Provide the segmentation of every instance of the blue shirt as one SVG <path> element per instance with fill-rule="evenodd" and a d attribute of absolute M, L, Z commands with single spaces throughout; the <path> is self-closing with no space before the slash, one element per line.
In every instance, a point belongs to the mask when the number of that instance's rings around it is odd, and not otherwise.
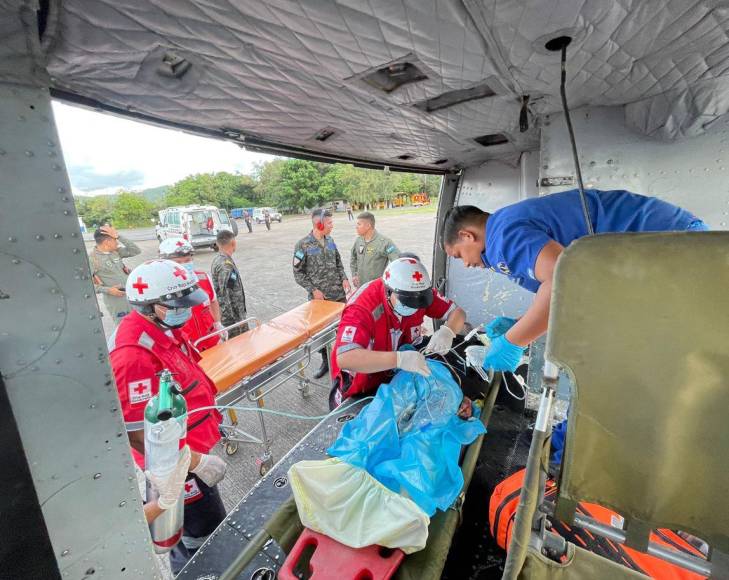
<path fill-rule="evenodd" d="M 510 279 L 531 292 L 536 292 L 541 284 L 535 277 L 535 266 L 537 257 L 546 244 L 553 240 L 566 247 L 575 240 L 588 235 L 578 190 L 571 190 L 541 197 L 530 199 L 499 209 L 488 218 L 485 231 L 485 249 L 481 256 L 485 266 L 505 275 Z M 685 230 L 700 219 L 687 211 L 661 200 L 620 190 L 609 191 L 585 190 L 594 233 L 645 232 Z"/>

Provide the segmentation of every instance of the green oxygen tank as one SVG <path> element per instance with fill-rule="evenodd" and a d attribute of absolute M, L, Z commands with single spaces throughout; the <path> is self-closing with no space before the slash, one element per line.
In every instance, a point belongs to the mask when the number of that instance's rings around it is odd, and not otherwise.
<path fill-rule="evenodd" d="M 169 476 L 176 467 L 181 449 L 185 445 L 187 421 L 187 405 L 178 385 L 173 379 L 172 373 L 166 368 L 159 373 L 159 392 L 149 400 L 145 408 L 144 425 L 145 441 L 145 469 L 161 479 Z M 178 501 L 173 508 L 167 510 L 150 524 L 150 530 L 156 554 L 168 552 L 181 539 L 184 516 L 184 488 Z M 147 481 L 147 502 L 153 501 L 158 497 L 157 490 Z"/>

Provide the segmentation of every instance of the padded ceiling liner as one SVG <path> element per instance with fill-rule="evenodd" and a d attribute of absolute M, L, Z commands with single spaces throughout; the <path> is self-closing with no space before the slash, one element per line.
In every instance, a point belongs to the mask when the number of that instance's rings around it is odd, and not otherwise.
<path fill-rule="evenodd" d="M 54 88 L 172 123 L 191 125 L 213 132 L 232 129 L 246 135 L 312 150 L 400 164 L 399 155 L 413 155 L 407 164 L 443 169 L 473 165 L 492 157 L 511 156 L 539 146 L 534 116 L 559 110 L 559 55 L 543 50 L 544 39 L 566 31 L 575 38 L 568 50 L 568 95 L 571 106 L 626 104 L 627 123 L 637 130 L 664 140 L 694 135 L 729 110 L 729 92 L 725 90 L 729 60 L 729 8 L 713 0 L 61 0 L 56 18 L 48 27 L 46 63 Z M 363 83 L 361 77 L 392 62 L 414 61 L 429 79 L 404 85 L 388 94 Z M 468 88 L 489 80 L 497 95 L 426 113 L 412 104 L 450 91 Z M 159 60 L 168 50 L 193 64 L 181 79 L 160 76 L 156 71 Z M 519 133 L 520 95 L 530 94 L 531 126 L 529 132 Z M 487 149 L 472 141 L 474 137 L 503 132 L 510 141 Z M 337 130 L 327 141 L 317 141 L 314 136 L 326 126 Z M 432 165 L 438 159 L 449 159 L 444 165 Z"/>

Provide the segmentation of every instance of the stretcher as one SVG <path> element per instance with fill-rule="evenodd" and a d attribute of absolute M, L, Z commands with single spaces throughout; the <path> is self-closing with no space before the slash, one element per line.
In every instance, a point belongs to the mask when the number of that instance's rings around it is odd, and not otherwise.
<path fill-rule="evenodd" d="M 360 412 L 369 402 L 366 398 L 341 413 L 331 415 L 320 423 L 279 461 L 241 500 L 180 573 L 180 577 L 201 578 L 206 577 L 229 578 L 274 579 L 302 531 L 287 472 L 293 464 L 303 460 L 322 459 L 326 457 L 326 450 L 336 439 L 342 426 Z M 438 513 L 431 519 L 428 542 L 424 550 L 406 557 L 395 576 L 396 580 L 436 580 L 441 577 L 454 537 L 461 521 L 468 513 L 465 508 L 465 498 L 478 464 L 485 459 L 481 451 L 484 438 L 480 437 L 464 450 L 460 463 L 464 478 L 463 491 L 450 509 Z M 482 422 L 489 424 L 501 383 L 501 375 L 497 374 L 489 383 L 484 382 L 472 371 L 463 380 L 462 389 L 467 396 L 483 399 Z M 484 495 L 479 489 L 474 504 L 482 503 Z M 468 538 L 475 535 L 470 524 L 464 532 Z M 482 512 L 476 504 L 472 512 Z M 460 348 L 459 353 L 462 357 L 465 345 Z M 484 522 L 478 529 L 486 529 Z M 455 356 L 450 362 L 457 364 Z"/>
<path fill-rule="evenodd" d="M 244 324 L 251 326 L 250 330 L 203 352 L 200 365 L 216 386 L 218 393 L 216 400 L 220 406 L 235 404 L 245 399 L 263 409 L 265 396 L 292 378 L 298 378 L 300 395 L 307 397 L 309 393 L 309 381 L 303 371 L 310 365 L 312 353 L 326 348 L 328 357 L 336 335 L 338 323 L 344 304 L 325 300 L 311 300 L 265 323 L 261 323 L 256 319 L 247 319 L 200 339 L 200 341 Z M 231 410 L 223 427 L 225 451 L 230 455 L 236 452 L 239 443 L 253 443 L 262 445 L 263 451 L 258 460 L 260 475 L 264 475 L 274 465 L 270 449 L 271 442 L 267 435 L 263 412 L 258 412 L 261 429 L 261 438 L 255 437 L 238 428 L 236 414 Z"/>

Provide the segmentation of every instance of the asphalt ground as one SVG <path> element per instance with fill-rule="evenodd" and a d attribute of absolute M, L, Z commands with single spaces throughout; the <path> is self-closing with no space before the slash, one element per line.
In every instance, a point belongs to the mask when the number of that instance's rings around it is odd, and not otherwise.
<path fill-rule="evenodd" d="M 284 217 L 282 224 L 274 223 L 268 232 L 263 224 L 254 227 L 253 233 L 249 234 L 244 223 L 239 223 L 238 247 L 234 257 L 243 278 L 249 314 L 264 322 L 307 301 L 306 292 L 294 282 L 292 269 L 293 249 L 296 242 L 311 230 L 310 220 L 305 216 Z M 394 240 L 400 251 L 416 252 L 427 266 L 431 265 L 436 220 L 435 207 L 416 210 L 390 210 L 377 214 L 377 230 Z M 230 464 L 227 475 L 220 486 L 226 509 L 231 509 L 259 478 L 259 467 L 256 461 L 261 452 L 260 445 L 241 444 L 236 454 L 227 457 L 221 445 L 213 450 Z M 266 408 L 313 417 L 328 413 L 327 399 L 329 388 L 326 378 L 312 382 L 310 397 L 303 398 L 297 388 L 297 381 L 291 380 L 265 398 Z M 267 415 L 265 420 L 269 438 L 272 442 L 273 460 L 277 461 L 316 425 L 317 420 L 305 421 Z M 143 261 L 157 256 L 158 244 L 152 228 L 121 231 L 142 249 L 141 255 L 124 260 L 132 268 Z M 347 220 L 346 214 L 336 214 L 334 220 L 333 237 L 338 246 L 348 273 L 350 252 L 356 236 L 353 222 Z M 260 436 L 260 425 L 257 413 L 243 411 L 238 413 L 239 427 L 249 433 Z M 201 249 L 195 255 L 196 268 L 209 271 L 214 255 L 213 250 Z M 308 377 L 319 368 L 320 356 L 314 353 L 310 367 L 306 371 Z M 106 314 L 102 319 L 107 337 L 112 329 L 110 318 Z M 94 243 L 87 240 L 87 246 L 90 250 Z"/>

